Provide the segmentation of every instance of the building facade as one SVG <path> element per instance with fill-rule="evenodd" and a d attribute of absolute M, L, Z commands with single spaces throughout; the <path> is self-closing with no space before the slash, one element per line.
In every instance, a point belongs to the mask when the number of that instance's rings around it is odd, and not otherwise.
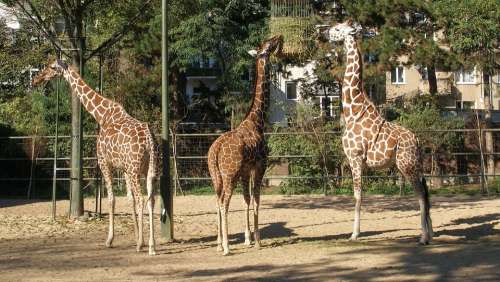
<path fill-rule="evenodd" d="M 436 71 L 436 76 L 438 89 L 443 105 L 447 108 L 459 110 L 476 109 L 487 109 L 489 103 L 491 103 L 493 110 L 500 110 L 500 74 L 489 75 L 482 72 L 477 68 L 472 69 L 463 69 L 453 72 L 448 72 Z M 386 96 L 388 101 L 404 97 L 406 98 L 429 93 L 428 78 L 426 69 L 414 65 L 408 66 L 399 65 L 386 74 Z"/>

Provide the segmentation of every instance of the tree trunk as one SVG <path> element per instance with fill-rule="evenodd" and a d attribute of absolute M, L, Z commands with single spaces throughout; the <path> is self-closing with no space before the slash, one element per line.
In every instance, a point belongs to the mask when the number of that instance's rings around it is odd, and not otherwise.
<path fill-rule="evenodd" d="M 443 182 L 441 176 L 440 178 L 441 172 L 440 166 L 439 164 L 436 153 L 438 152 L 434 150 L 433 151 L 431 156 L 432 168 L 432 177 L 431 181 L 433 189 L 434 188 L 441 188 Z"/>
<path fill-rule="evenodd" d="M 71 176 L 70 197 L 71 201 L 70 206 L 70 213 L 71 217 L 78 217 L 83 215 L 84 209 L 82 190 L 82 178 L 83 174 L 82 169 L 82 141 L 83 137 L 82 114 L 82 107 L 79 98 L 75 95 L 71 95 L 71 101 L 72 119 L 71 124 L 72 128 L 71 149 Z M 81 13 L 76 13 L 75 22 L 73 22 L 72 29 L 69 34 L 72 38 L 73 51 L 71 52 L 73 65 L 78 69 L 82 78 L 84 77 L 84 62 L 83 57 L 85 53 L 85 42 L 83 37 L 83 22 Z"/>
<path fill-rule="evenodd" d="M 169 90 L 171 94 L 171 109 L 172 115 L 174 119 L 179 121 L 183 119 L 185 115 L 186 110 L 186 106 L 183 98 L 184 92 L 183 92 L 186 86 L 186 78 L 184 74 L 182 74 L 177 66 L 173 66 L 170 70 L 169 84 L 170 88 Z"/>
<path fill-rule="evenodd" d="M 488 176 L 486 178 L 489 182 L 494 179 L 495 169 L 495 159 L 493 154 L 494 152 L 494 145 L 493 132 L 489 131 L 485 131 L 485 144 L 486 162 L 487 172 Z M 483 70 L 484 75 L 483 76 L 484 91 L 485 103 L 485 128 L 488 129 L 492 128 L 492 117 L 491 110 L 493 109 L 491 101 L 491 76 Z"/>
<path fill-rule="evenodd" d="M 432 95 L 434 95 L 438 93 L 437 82 L 435 66 L 433 64 L 427 66 L 427 70 L 429 89 L 429 93 Z"/>

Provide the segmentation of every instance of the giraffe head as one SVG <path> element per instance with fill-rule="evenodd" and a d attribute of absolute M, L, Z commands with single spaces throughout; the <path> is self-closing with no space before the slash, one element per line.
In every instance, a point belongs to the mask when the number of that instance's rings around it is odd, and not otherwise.
<path fill-rule="evenodd" d="M 49 81 L 55 77 L 63 75 L 64 71 L 68 70 L 68 65 L 63 61 L 59 59 L 56 59 L 50 63 L 33 79 L 32 84 L 33 86 L 37 86 L 43 83 L 44 82 Z"/>
<path fill-rule="evenodd" d="M 326 26 L 320 26 L 320 32 L 331 42 L 338 42 L 343 41 L 349 36 L 354 36 L 359 33 L 362 29 L 361 25 L 352 21 L 351 19 L 346 21 L 335 25 L 330 27 L 324 28 Z"/>
<path fill-rule="evenodd" d="M 273 54 L 277 56 L 281 56 L 282 55 L 282 51 L 283 45 L 284 40 L 282 35 L 277 35 L 270 38 L 262 43 L 258 50 L 252 50 L 248 52 L 253 56 L 260 57 L 267 57 L 271 54 Z"/>

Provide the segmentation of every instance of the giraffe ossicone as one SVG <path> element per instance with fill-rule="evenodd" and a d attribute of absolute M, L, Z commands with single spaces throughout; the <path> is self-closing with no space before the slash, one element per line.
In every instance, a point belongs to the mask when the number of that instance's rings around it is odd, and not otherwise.
<path fill-rule="evenodd" d="M 362 59 L 355 36 L 361 30 L 361 26 L 348 21 L 322 30 L 322 34 L 331 42 L 344 42 L 344 50 L 346 58 L 346 68 L 342 85 L 342 112 L 345 123 L 342 139 L 342 146 L 352 171 L 354 194 L 356 202 L 353 231 L 351 239 L 355 240 L 360 234 L 360 215 L 362 191 L 361 179 L 364 168 L 380 169 L 388 167 L 395 163 L 398 169 L 402 174 L 412 185 L 419 199 L 422 231 L 420 244 L 428 244 L 432 238 L 433 234 L 430 213 L 429 191 L 423 176 L 421 150 L 417 136 L 406 128 L 387 121 L 382 117 L 375 106 L 369 99 L 365 93 L 363 85 L 362 68 Z"/>
<path fill-rule="evenodd" d="M 269 74 L 266 68 L 271 54 L 279 55 L 282 49 L 283 41 L 283 36 L 276 36 L 262 43 L 256 53 L 256 79 L 252 104 L 245 118 L 236 129 L 225 133 L 215 140 L 208 151 L 208 167 L 216 194 L 218 231 L 217 236 L 217 249 L 225 255 L 229 254 L 228 231 L 227 217 L 229 208 L 229 203 L 235 186 L 240 179 L 242 183 L 244 199 L 246 204 L 245 215 L 246 222 L 245 235 L 245 245 L 251 245 L 251 237 L 249 217 L 249 206 L 253 200 L 254 224 L 254 233 L 255 247 L 260 247 L 260 234 L 258 224 L 258 213 L 260 202 L 260 192 L 262 181 L 267 165 L 267 148 L 264 137 L 264 129 L 266 105 L 266 101 L 269 97 Z"/>
<path fill-rule="evenodd" d="M 61 75 L 69 84 L 73 95 L 77 96 L 83 106 L 94 118 L 100 126 L 97 144 L 97 153 L 98 163 L 104 178 L 108 195 L 110 209 L 109 214 L 109 228 L 106 246 L 111 248 L 114 236 L 114 216 L 115 200 L 112 187 L 113 169 L 123 170 L 131 207 L 137 244 L 137 251 L 140 251 L 144 244 L 143 233 L 143 214 L 144 204 L 141 191 L 140 177 L 145 175 L 149 218 L 149 255 L 155 255 L 155 245 L 153 217 L 154 203 L 154 182 L 158 176 L 159 156 L 158 147 L 151 131 L 147 123 L 141 122 L 129 115 L 121 105 L 102 96 L 86 84 L 77 71 L 63 61 L 58 59 L 48 64 L 33 80 L 32 85 L 36 86 Z"/>

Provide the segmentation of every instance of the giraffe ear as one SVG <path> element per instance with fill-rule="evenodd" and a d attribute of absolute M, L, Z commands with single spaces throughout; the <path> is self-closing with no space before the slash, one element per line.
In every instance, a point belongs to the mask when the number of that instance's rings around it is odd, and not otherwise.
<path fill-rule="evenodd" d="M 69 69 L 68 68 L 68 67 L 67 63 L 59 59 L 57 59 L 57 64 L 63 68 L 65 70 Z"/>
<path fill-rule="evenodd" d="M 254 49 L 247 51 L 249 55 L 250 54 L 252 57 L 256 57 L 258 53 L 258 51 Z"/>
<path fill-rule="evenodd" d="M 353 27 L 356 33 L 358 33 L 362 31 L 363 29 L 363 27 L 358 22 L 354 22 L 353 25 Z"/>

